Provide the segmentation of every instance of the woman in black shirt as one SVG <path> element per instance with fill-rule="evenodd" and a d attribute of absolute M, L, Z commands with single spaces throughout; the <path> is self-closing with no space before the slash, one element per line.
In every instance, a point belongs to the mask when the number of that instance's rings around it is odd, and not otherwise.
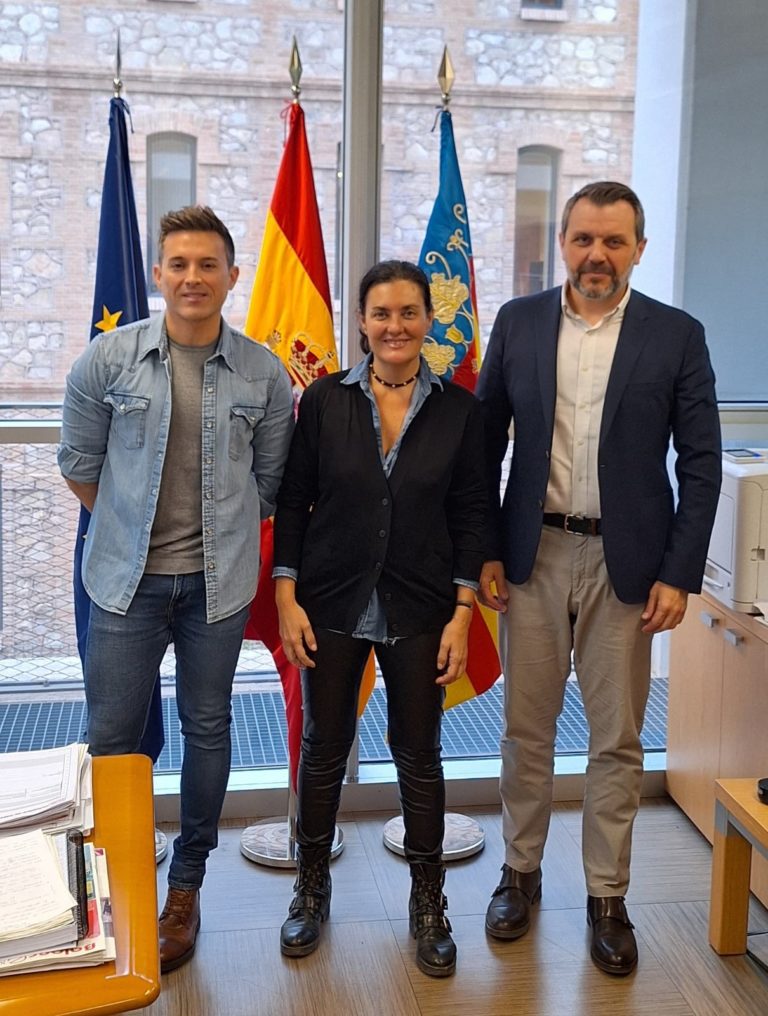
<path fill-rule="evenodd" d="M 297 840 L 299 849 L 296 895 L 281 933 L 281 949 L 286 956 L 305 956 L 317 947 L 321 922 L 328 916 L 331 888 L 329 860 L 346 761 L 355 733 L 358 690 L 369 651 L 373 646 L 387 691 L 390 748 L 397 769 L 405 831 L 404 850 L 411 869 L 410 928 L 417 941 L 417 964 L 427 974 L 444 977 L 455 971 L 455 948 L 444 912 L 442 849 L 445 796 L 440 750 L 443 687 L 461 676 L 466 666 L 468 633 L 484 551 L 485 489 L 480 409 L 472 394 L 433 375 L 421 353 L 433 317 L 428 279 L 417 266 L 393 260 L 370 268 L 360 284 L 359 321 L 364 360 L 352 369 L 316 380 L 304 393 L 275 516 L 275 571 L 281 636 L 287 659 L 302 668 L 304 724 L 298 786 Z"/>

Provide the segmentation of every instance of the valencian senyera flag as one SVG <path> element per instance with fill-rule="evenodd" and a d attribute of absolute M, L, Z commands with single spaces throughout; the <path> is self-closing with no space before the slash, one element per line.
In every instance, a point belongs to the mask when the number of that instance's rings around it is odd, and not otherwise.
<path fill-rule="evenodd" d="M 479 329 L 469 221 L 454 139 L 452 118 L 448 109 L 440 112 L 440 166 L 439 187 L 418 263 L 429 279 L 434 315 L 433 324 L 422 351 L 432 371 L 439 377 L 474 391 L 480 363 Z M 496 613 L 478 604 L 474 612 L 469 634 L 467 671 L 455 682 L 447 686 L 444 708 L 449 708 L 484 692 L 494 684 L 501 672 L 498 650 L 498 619 Z"/>
<path fill-rule="evenodd" d="M 114 96 L 110 103 L 109 127 L 110 133 L 103 183 L 93 309 L 90 338 L 149 316 L 146 287 L 130 166 L 126 120 L 127 105 L 123 99 Z M 91 602 L 82 582 L 82 555 L 91 515 L 85 508 L 81 508 L 74 559 L 74 599 L 78 652 L 84 663 Z M 160 682 L 158 674 L 151 707 L 140 749 L 156 762 L 162 750 L 164 738 Z"/>
<path fill-rule="evenodd" d="M 324 246 L 302 107 L 296 102 L 290 106 L 288 133 L 267 220 L 245 326 L 246 335 L 267 345 L 285 363 L 297 396 L 314 380 L 338 369 L 331 300 Z M 291 787 L 296 788 L 302 729 L 302 708 L 299 670 L 284 657 L 280 641 L 277 614 L 274 599 L 272 521 L 262 522 L 261 572 L 244 637 L 261 641 L 271 651 L 285 695 Z M 374 669 L 370 661 L 359 696 L 363 707 L 373 685 Z"/>

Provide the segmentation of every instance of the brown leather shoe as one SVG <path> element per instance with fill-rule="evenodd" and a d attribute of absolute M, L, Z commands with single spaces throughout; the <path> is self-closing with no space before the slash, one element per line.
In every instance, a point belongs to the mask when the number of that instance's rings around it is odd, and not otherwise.
<path fill-rule="evenodd" d="M 625 976 L 634 971 L 638 961 L 638 952 L 632 925 L 628 916 L 623 897 L 599 897 L 587 896 L 587 921 L 592 930 L 591 957 L 596 966 L 603 971 L 612 975 Z"/>
<path fill-rule="evenodd" d="M 159 917 L 159 935 L 161 972 L 166 973 L 177 968 L 187 962 L 194 954 L 200 922 L 199 890 L 185 890 L 169 887 L 165 905 Z"/>
<path fill-rule="evenodd" d="M 541 869 L 537 868 L 532 872 L 519 872 L 504 864 L 502 868 L 502 879 L 494 891 L 486 913 L 485 926 L 487 933 L 498 939 L 510 940 L 519 938 L 529 930 L 531 906 L 541 900 Z"/>

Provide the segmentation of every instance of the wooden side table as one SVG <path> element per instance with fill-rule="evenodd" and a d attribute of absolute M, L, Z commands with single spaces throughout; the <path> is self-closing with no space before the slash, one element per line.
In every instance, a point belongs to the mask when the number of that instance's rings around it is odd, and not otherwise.
<path fill-rule="evenodd" d="M 142 754 L 93 758 L 94 831 L 90 839 L 107 850 L 117 960 L 99 966 L 67 970 L 21 974 L 0 978 L 0 1016 L 104 1016 L 150 1005 L 159 995 L 160 981 L 152 777 L 151 760 Z"/>
<path fill-rule="evenodd" d="M 768 807 L 757 798 L 756 778 L 742 779 L 724 779 L 715 781 L 715 824 L 709 926 L 709 943 L 719 955 L 744 954 L 747 950 L 747 932 L 752 851 L 755 847 L 763 856 L 768 857 Z"/>

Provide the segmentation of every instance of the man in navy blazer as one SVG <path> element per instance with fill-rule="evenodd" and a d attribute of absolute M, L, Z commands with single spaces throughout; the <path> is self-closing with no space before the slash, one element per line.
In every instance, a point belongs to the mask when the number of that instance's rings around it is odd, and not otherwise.
<path fill-rule="evenodd" d="M 651 635 L 675 628 L 684 615 L 688 593 L 700 589 L 720 485 L 720 431 L 713 376 L 701 325 L 687 314 L 630 290 L 629 278 L 646 245 L 643 208 L 633 190 L 607 180 L 582 187 L 565 205 L 559 241 L 567 275 L 564 287 L 511 301 L 502 307 L 495 322 L 476 392 L 485 409 L 491 513 L 489 557 L 481 578 L 480 599 L 505 615 L 501 635 L 505 675 L 505 729 L 501 745 L 501 788 L 506 859 L 486 916 L 486 930 L 496 938 L 514 939 L 528 931 L 531 908 L 541 897 L 541 860 L 550 820 L 556 727 L 573 658 L 591 734 L 584 801 L 582 846 L 593 962 L 608 974 L 629 974 L 637 964 L 637 947 L 623 899 L 628 887 L 632 827 L 639 803 L 643 758 L 640 734 L 649 690 Z M 501 468 L 513 424 L 513 457 L 502 503 L 499 499 Z M 676 450 L 677 502 L 666 470 L 670 437 Z"/>

